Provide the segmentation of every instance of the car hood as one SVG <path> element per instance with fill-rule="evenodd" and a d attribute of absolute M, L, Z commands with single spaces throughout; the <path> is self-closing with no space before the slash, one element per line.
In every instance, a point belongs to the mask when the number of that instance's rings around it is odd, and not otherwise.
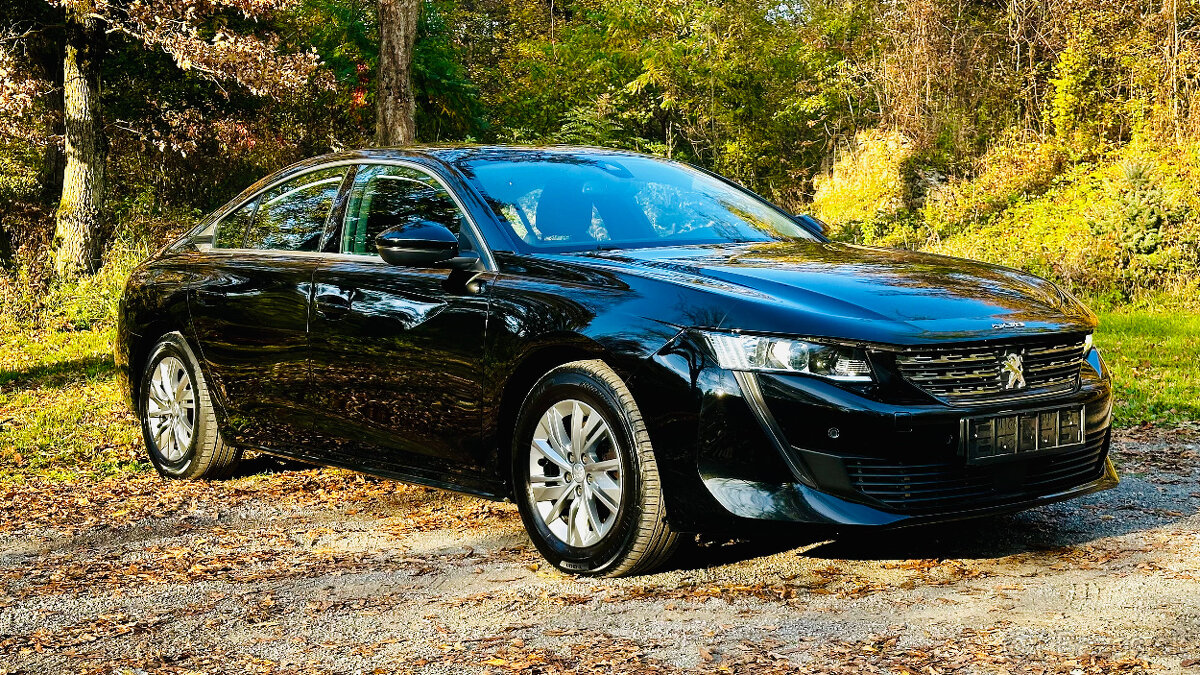
<path fill-rule="evenodd" d="M 992 339 L 1054 332 L 1091 331 L 1097 319 L 1076 300 L 1047 281 L 1013 269 L 946 256 L 825 242 L 797 242 L 747 245 L 630 249 L 555 256 L 578 264 L 654 278 L 708 291 L 721 297 L 719 319 L 711 311 L 707 319 L 689 323 L 720 328 L 817 335 L 869 341 L 907 343 L 946 339 Z"/>

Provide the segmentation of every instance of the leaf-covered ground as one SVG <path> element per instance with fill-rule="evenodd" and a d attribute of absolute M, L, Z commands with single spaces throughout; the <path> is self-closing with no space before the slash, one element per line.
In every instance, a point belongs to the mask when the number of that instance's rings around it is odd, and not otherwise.
<path fill-rule="evenodd" d="M 68 481 L 36 480 L 0 485 L 0 673 L 188 673 L 511 672 L 958 673 L 1158 673 L 1190 671 L 1200 663 L 1200 512 L 1200 433 L 1183 429 L 1126 432 L 1118 445 L 1125 479 L 1120 489 L 1015 516 L 888 534 L 811 535 L 799 530 L 742 542 L 704 541 L 689 545 L 666 572 L 625 580 L 588 580 L 562 575 L 543 564 L 524 536 L 514 507 L 330 470 L 295 467 L 281 470 L 265 459 L 252 460 L 244 477 L 213 483 L 169 482 L 150 477 Z"/>

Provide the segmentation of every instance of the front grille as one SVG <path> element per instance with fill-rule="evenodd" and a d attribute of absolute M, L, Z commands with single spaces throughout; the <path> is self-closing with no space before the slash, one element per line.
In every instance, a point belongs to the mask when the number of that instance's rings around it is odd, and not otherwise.
<path fill-rule="evenodd" d="M 1008 462 L 983 465 L 967 465 L 961 460 L 924 463 L 909 463 L 877 458 L 848 458 L 844 460 L 851 483 L 857 491 L 895 511 L 915 514 L 966 510 L 1020 501 L 1067 490 L 1097 480 L 1103 475 L 1106 452 L 1105 434 L 1100 434 L 1073 450 Z"/>
<path fill-rule="evenodd" d="M 1003 345 L 913 348 L 897 354 L 896 364 L 902 378 L 933 396 L 951 404 L 966 405 L 1073 391 L 1077 387 L 1080 368 L 1083 361 L 1084 340 L 1082 336 Z M 1021 357 L 1025 387 L 1007 388 L 1003 364 L 1011 353 Z"/>

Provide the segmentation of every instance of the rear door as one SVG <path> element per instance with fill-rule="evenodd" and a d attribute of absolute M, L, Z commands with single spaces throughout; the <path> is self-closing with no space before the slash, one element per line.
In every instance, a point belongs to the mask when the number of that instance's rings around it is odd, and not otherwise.
<path fill-rule="evenodd" d="M 446 226 L 458 235 L 462 250 L 481 250 L 464 212 L 449 191 L 431 173 L 409 165 L 364 165 L 358 169 L 339 239 L 341 255 L 327 257 L 315 274 L 310 339 L 314 370 L 315 422 L 323 447 L 337 454 L 339 463 L 355 464 L 371 470 L 425 477 L 427 483 L 450 483 L 469 488 L 481 475 L 480 440 L 484 332 L 488 319 L 487 274 L 438 268 L 397 267 L 385 263 L 375 251 L 374 237 L 385 229 L 408 222 L 432 221 Z"/>
<path fill-rule="evenodd" d="M 305 172 L 263 192 L 217 223 L 211 249 L 203 253 L 208 259 L 206 278 L 194 288 L 189 300 L 196 336 L 227 417 L 222 432 L 235 443 L 284 451 L 310 444 L 311 424 L 308 390 L 310 383 L 307 334 L 312 283 L 328 221 L 342 213 L 342 186 L 351 167 L 339 166 Z"/>

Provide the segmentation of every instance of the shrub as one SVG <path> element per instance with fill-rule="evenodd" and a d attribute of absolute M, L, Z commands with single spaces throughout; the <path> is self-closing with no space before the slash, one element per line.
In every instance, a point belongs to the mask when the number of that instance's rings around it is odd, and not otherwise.
<path fill-rule="evenodd" d="M 113 242 L 106 253 L 103 265 L 94 275 L 73 281 L 64 281 L 53 278 L 46 255 L 23 258 L 8 271 L 0 274 L 0 332 L 36 327 L 58 329 L 82 330 L 109 325 L 115 320 L 117 307 L 127 279 L 135 266 L 150 255 L 154 245 L 145 239 L 122 236 Z"/>
<path fill-rule="evenodd" d="M 976 162 L 975 177 L 969 180 L 958 180 L 931 192 L 923 208 L 922 216 L 934 240 L 951 235 L 968 227 L 984 223 L 995 214 L 1026 200 L 1044 194 L 1067 167 L 1067 152 L 1059 143 L 1036 140 L 1028 141 L 1013 139 L 996 145 Z"/>
<path fill-rule="evenodd" d="M 1194 222 L 1198 198 L 1193 187 L 1200 171 L 1195 149 L 1156 150 L 1131 146 L 1097 163 L 1081 164 L 1062 174 L 1048 191 L 1038 197 L 1018 196 L 986 218 L 968 218 L 955 229 L 941 228 L 950 235 L 929 245 L 930 250 L 1018 267 L 1055 280 L 1086 294 L 1128 301 L 1140 295 L 1160 293 L 1186 298 L 1197 289 L 1196 271 L 1200 260 L 1200 227 Z M 974 188 L 960 187 L 960 195 Z M 926 208 L 927 218 L 934 209 Z"/>
<path fill-rule="evenodd" d="M 814 178 L 815 192 L 812 207 L 814 214 L 831 225 L 835 238 L 872 243 L 883 233 L 890 231 L 907 216 L 910 197 L 909 161 L 913 155 L 912 142 L 897 131 L 869 130 L 857 133 L 850 148 L 840 155 L 829 174 Z"/>

